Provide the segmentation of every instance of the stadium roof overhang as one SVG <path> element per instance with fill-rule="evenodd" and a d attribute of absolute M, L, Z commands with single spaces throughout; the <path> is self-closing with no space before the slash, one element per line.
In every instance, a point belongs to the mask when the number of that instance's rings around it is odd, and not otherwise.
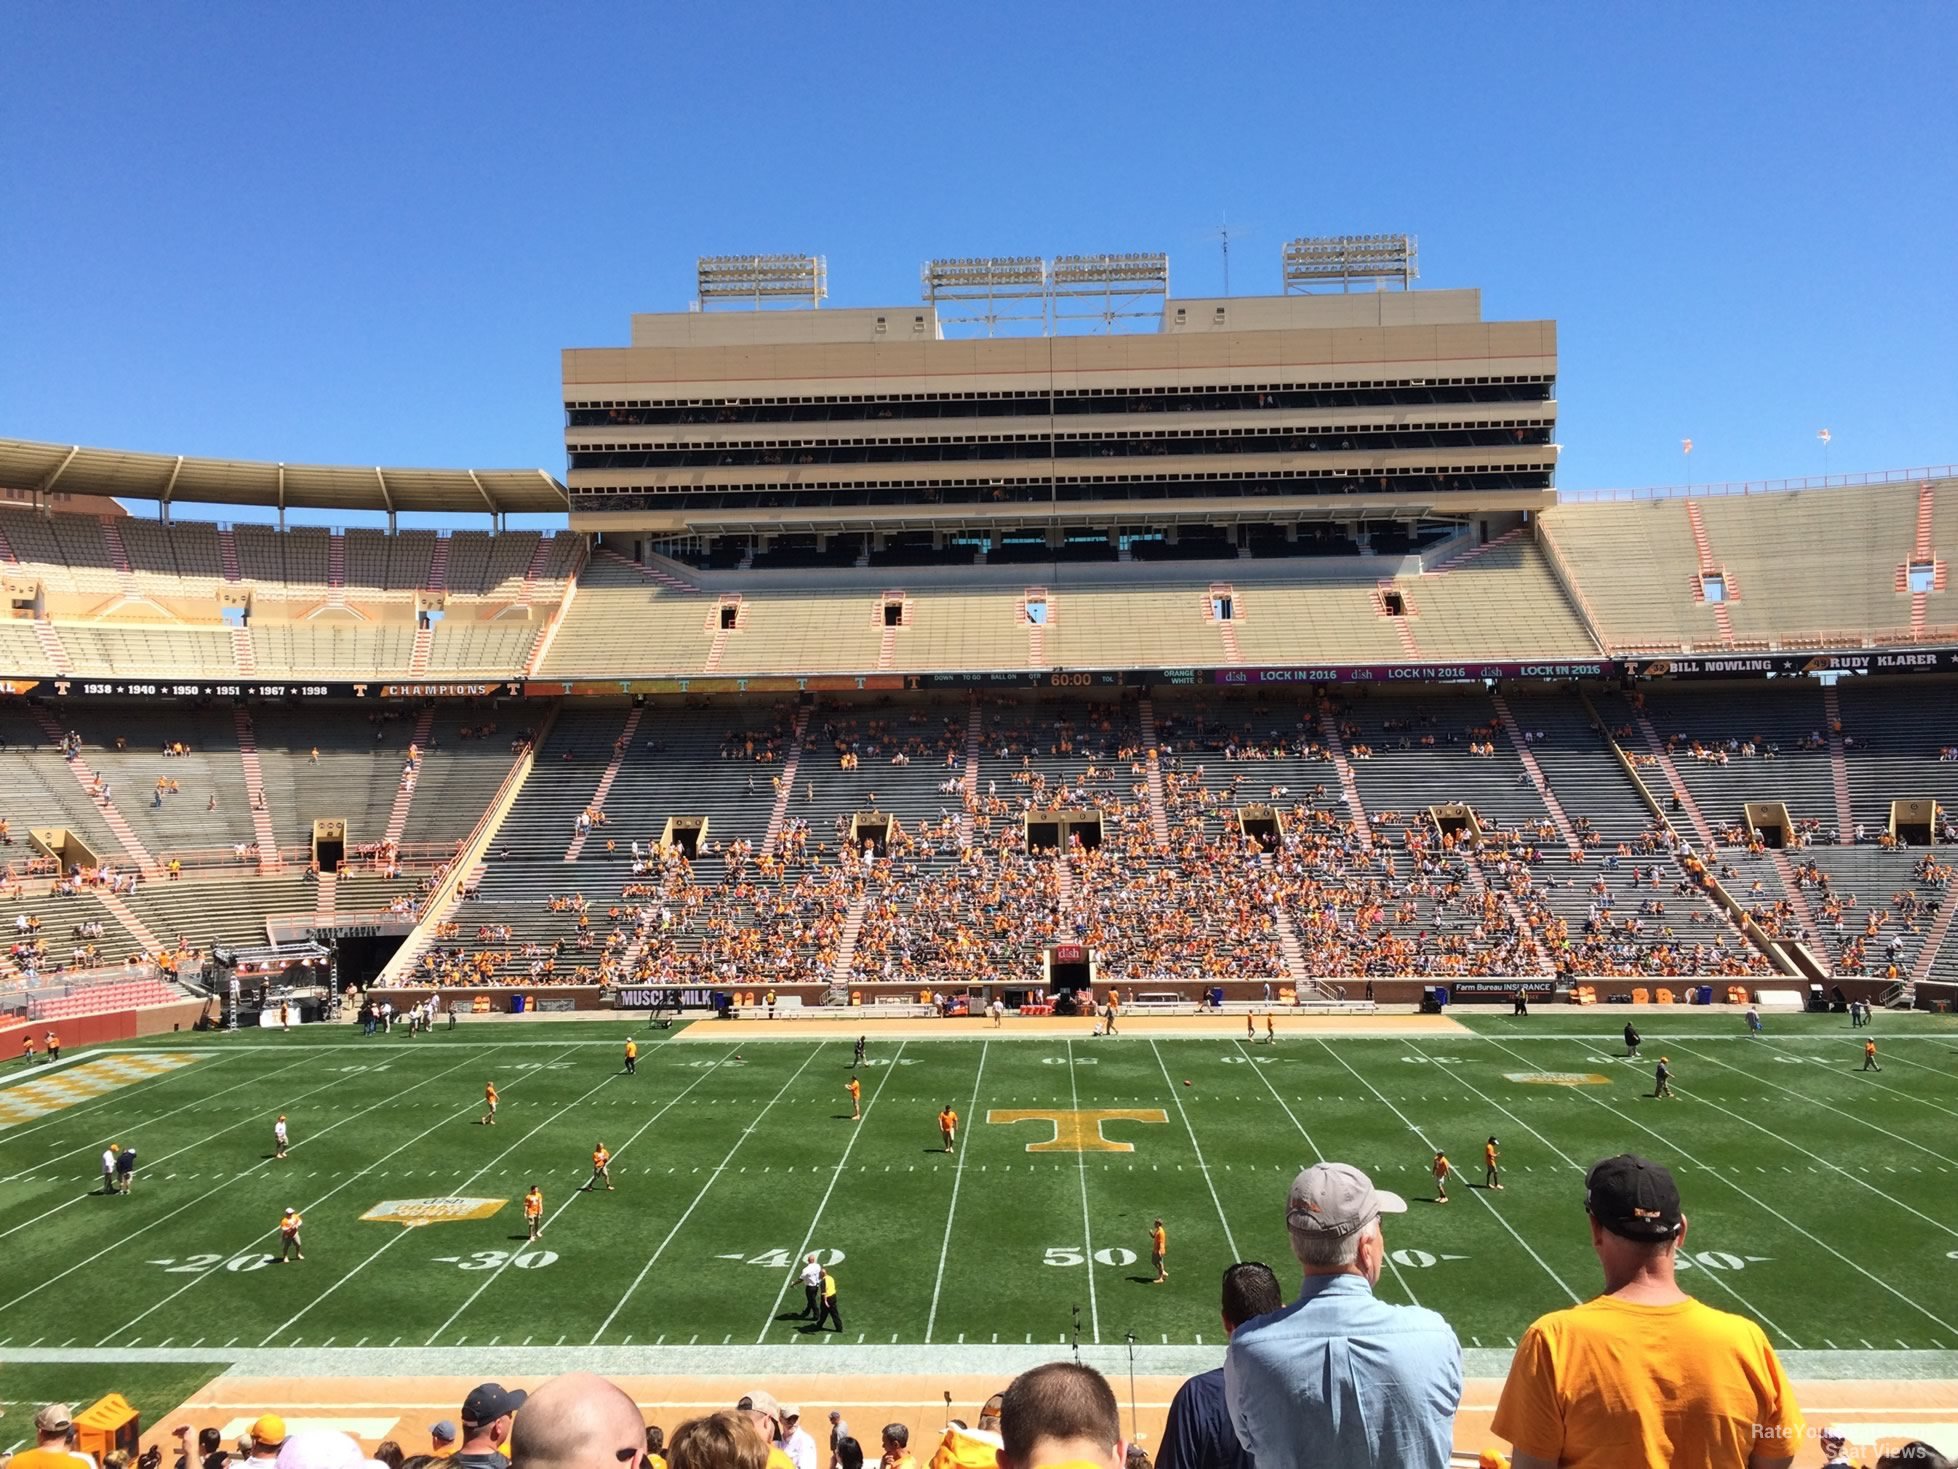
<path fill-rule="evenodd" d="M 57 492 L 130 498 L 168 505 L 181 502 L 397 513 L 565 513 L 570 506 L 565 486 L 544 470 L 399 469 L 374 466 L 324 466 L 164 455 L 0 438 L 0 486 L 40 494 Z"/>

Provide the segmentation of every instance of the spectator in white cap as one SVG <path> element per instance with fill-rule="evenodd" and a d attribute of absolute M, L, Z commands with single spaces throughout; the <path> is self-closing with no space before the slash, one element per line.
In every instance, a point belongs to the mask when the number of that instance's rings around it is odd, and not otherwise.
<path fill-rule="evenodd" d="M 1305 1274 L 1294 1304 L 1241 1325 L 1231 1338 L 1225 1356 L 1225 1399 L 1239 1442 L 1259 1469 L 1312 1469 L 1328 1463 L 1347 1469 L 1444 1469 L 1450 1458 L 1454 1414 L 1461 1397 L 1461 1352 L 1452 1328 L 1433 1310 L 1382 1303 L 1372 1293 L 1387 1257 L 1380 1216 L 1407 1212 L 1404 1198 L 1375 1188 L 1362 1171 L 1341 1163 L 1320 1163 L 1298 1174 L 1288 1194 L 1287 1221 L 1294 1253 Z"/>
<path fill-rule="evenodd" d="M 818 1469 L 817 1446 L 812 1436 L 801 1427 L 799 1407 L 792 1404 L 782 1404 L 780 1408 L 780 1445 L 794 1463 L 796 1469 Z"/>

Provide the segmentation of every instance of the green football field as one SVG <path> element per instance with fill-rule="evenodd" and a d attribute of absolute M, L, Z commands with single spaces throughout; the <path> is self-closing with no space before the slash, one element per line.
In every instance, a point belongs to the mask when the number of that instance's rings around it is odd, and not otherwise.
<path fill-rule="evenodd" d="M 833 1264 L 845 1328 L 822 1344 L 1063 1343 L 1087 1343 L 1216 1344 L 1218 1272 L 1234 1259 L 1263 1258 L 1293 1283 L 1282 1205 L 1293 1172 L 1319 1157 L 1351 1161 L 1411 1199 L 1409 1215 L 1389 1221 L 1384 1297 L 1439 1308 L 1470 1347 L 1503 1348 L 1540 1312 L 1595 1293 L 1598 1275 L 1581 1210 L 1581 1172 L 1600 1155 L 1633 1149 L 1674 1167 L 1690 1214 L 1688 1289 L 1760 1320 L 1780 1348 L 1943 1352 L 1958 1347 L 1958 1023 L 1879 1016 L 1882 1073 L 1860 1073 L 1861 1037 L 1842 1016 L 1776 1018 L 1756 1041 L 1730 1015 L 1645 1014 L 1645 1061 L 1625 1061 L 1608 1009 L 1470 1018 L 1475 1033 L 1401 1040 L 1292 1036 L 1249 1047 L 1229 1019 L 1212 1039 L 1038 1038 L 948 1021 L 945 1040 L 871 1041 L 860 1122 L 849 1121 L 847 1041 L 745 1038 L 733 1026 L 640 1035 L 638 1075 L 620 1074 L 621 1024 L 502 1024 L 366 1039 L 348 1027 L 188 1038 L 110 1049 L 1 1079 L 0 1348 L 222 1349 L 599 1344 L 789 1345 L 803 1329 L 792 1263 L 814 1248 Z M 99 1193 L 99 1154 L 110 1140 L 138 1144 L 142 1166 L 128 1198 Z M 367 1213 L 449 1198 L 479 1216 L 412 1227 Z M 271 1263 L 284 1206 L 304 1211 L 304 1262 Z M 1440 1146 L 1462 1170 L 1450 1205 L 1430 1203 L 1429 1158 Z M 616 1191 L 577 1192 L 599 1139 L 613 1151 Z M 1146 1230 L 1161 1215 L 1169 1232 L 1169 1283 L 1151 1285 Z M 548 1197 L 543 1242 L 526 1243 L 519 1199 L 533 1181 Z M 935 1113 L 949 1101 L 964 1118 L 958 1155 L 940 1152 Z M 1505 1189 L 1479 1188 L 1483 1139 L 1501 1138 Z M 1670 1055 L 1680 1100 L 1652 1100 L 1650 1061 Z M 504 1096 L 497 1126 L 480 1126 L 482 1086 L 494 1077 Z M 271 1157 L 272 1121 L 283 1110 L 294 1142 L 287 1161 Z M 34 1115 L 56 1077 L 83 1100 Z"/>

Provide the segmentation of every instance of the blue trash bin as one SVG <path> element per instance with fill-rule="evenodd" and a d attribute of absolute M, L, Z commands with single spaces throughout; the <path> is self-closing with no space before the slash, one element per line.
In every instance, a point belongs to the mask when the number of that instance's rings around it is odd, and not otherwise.
<path fill-rule="evenodd" d="M 1445 987 L 1436 986 L 1434 993 L 1437 1005 L 1444 1009 L 1449 1003 L 1449 990 Z"/>
<path fill-rule="evenodd" d="M 1703 985 L 1697 989 L 1697 1004 L 1704 1006 L 1710 1006 L 1713 1002 L 1713 987 L 1709 985 Z"/>
<path fill-rule="evenodd" d="M 512 994 L 510 998 L 510 1013 L 519 1015 L 525 1013 L 526 1007 L 526 997 L 521 994 Z"/>

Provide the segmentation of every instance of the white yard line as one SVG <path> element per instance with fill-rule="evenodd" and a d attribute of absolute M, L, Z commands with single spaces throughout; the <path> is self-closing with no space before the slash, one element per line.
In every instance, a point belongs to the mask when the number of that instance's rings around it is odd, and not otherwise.
<path fill-rule="evenodd" d="M 795 1261 L 799 1263 L 807 1253 L 823 1214 L 856 1142 L 861 1136 L 872 1111 L 884 1088 L 896 1072 L 907 1042 L 901 1042 L 869 1102 L 863 1107 L 861 1121 L 854 1126 L 849 1141 L 833 1171 L 801 1244 L 795 1253 Z M 792 1273 L 785 1276 L 768 1316 L 756 1340 L 757 1345 L 764 1342 L 785 1297 L 790 1283 L 796 1277 Z"/>
<path fill-rule="evenodd" d="M 924 1339 L 927 1344 L 931 1342 L 942 1286 L 965 1164 L 962 1156 L 954 1168 L 954 1180 Z M 989 1041 L 983 1043 L 967 1114 L 968 1142 L 978 1133 L 977 1104 L 983 1072 L 989 1049 Z"/>
<path fill-rule="evenodd" d="M 162 1114 L 157 1117 L 128 1123 L 120 1131 L 127 1135 L 142 1127 L 150 1127 L 180 1112 L 202 1106 L 215 1098 L 254 1084 L 259 1081 L 267 1080 L 304 1063 L 296 1062 L 276 1071 L 235 1084 L 218 1092 L 205 1094 L 195 1101 Z M 142 1167 L 151 1168 L 167 1159 L 192 1150 L 215 1138 L 246 1124 L 238 1121 L 206 1135 L 195 1142 L 153 1159 L 142 1160 Z M 0 1184 L 14 1182 L 39 1170 L 55 1160 L 49 1159 L 40 1164 L 0 1179 Z M 93 1144 L 55 1155 L 56 1159 L 67 1157 L 90 1157 L 96 1152 Z M 70 1120 L 75 1118 L 77 1109 L 65 1109 L 55 1117 Z M 188 1067 L 164 1075 L 164 1079 L 193 1072 L 198 1068 Z M 0 1139 L 10 1142 L 16 1137 L 24 1134 L 0 1134 Z M 49 1210 L 30 1222 L 38 1224 L 55 1210 Z M 0 1239 L 17 1230 L 28 1226 L 21 1225 L 0 1233 Z M 114 1093 L 111 1098 L 120 1098 L 123 1093 Z M 71 1199 L 69 1203 L 78 1202 L 78 1199 Z M 56 1208 L 68 1207 L 65 1203 Z"/>
<path fill-rule="evenodd" d="M 1079 1183 L 1083 1217 L 1084 1239 L 1084 1257 L 1090 1302 L 1091 1340 L 1098 1345 L 1100 1341 L 1097 1297 L 1094 1276 L 1094 1254 L 1087 1188 L 1086 1157 L 1084 1153 L 1077 1155 Z M 1079 1112 L 1078 1088 L 1071 1038 L 1065 1041 L 1071 1096 L 1071 1108 Z"/>
<path fill-rule="evenodd" d="M 1873 1193 L 1930 1224 L 1935 1228 L 1954 1238 L 1958 1238 L 1958 1230 L 1931 1215 L 1926 1214 L 1864 1178 L 1839 1166 L 1817 1152 L 1800 1144 L 1703 1094 L 1682 1092 L 1747 1126 L 1800 1154 L 1805 1158 L 1812 1158 L 1814 1162 Z M 1790 1092 L 1799 1098 L 1816 1102 L 1834 1113 L 1840 1111 L 1817 1099 L 1804 1097 L 1798 1092 Z M 1727 1067 L 1753 1079 L 1759 1079 L 1758 1074 L 1737 1068 Z M 1856 1121 L 1863 1120 L 1846 1113 L 1839 1113 Z M 1889 1136 L 1897 1137 L 1886 1129 L 1878 1128 Z M 1682 1047 L 1676 1047 L 1684 1054 L 1693 1055 Z M 1778 1090 L 1789 1090 L 1776 1086 Z M 1941 1155 L 1931 1153 L 1935 1158 Z M 1908 1138 L 1898 1140 L 1908 1142 Z"/>
<path fill-rule="evenodd" d="M 223 1268 L 223 1262 L 276 1233 L 276 1228 L 258 1233 L 244 1245 L 226 1252 L 218 1265 L 196 1275 L 172 1292 L 149 1305 L 136 1316 L 104 1337 L 97 1345 L 106 1347 L 111 1341 Z M 322 1205 L 329 1199 L 397 1154 L 464 1113 L 454 1113 L 439 1119 L 429 1127 L 345 1179 L 304 1207 L 301 1215 Z M 472 1056 L 403 1089 L 393 1095 L 398 1098 L 444 1077 L 479 1059 Z M 307 1139 L 293 1146 L 302 1146 Z"/>
<path fill-rule="evenodd" d="M 1481 1190 L 1467 1190 L 1570 1298 L 1574 1305 L 1582 1300 L 1534 1248 L 1484 1196 Z M 1389 1108 L 1429 1151 L 1434 1151 L 1426 1135 L 1392 1102 L 1323 1040 L 1319 1043 L 1344 1068 L 1371 1091 L 1377 1099 Z"/>
<path fill-rule="evenodd" d="M 618 1073 L 609 1072 L 593 1086 L 577 1097 L 562 1105 L 448 1192 L 455 1193 L 467 1188 L 540 1131 L 554 1122 L 568 1111 L 615 1079 Z M 366 1259 L 341 1276 L 262 1341 L 260 1346 L 267 1346 L 277 1336 L 302 1318 L 321 1302 L 361 1272 L 376 1258 L 414 1231 L 402 1226 L 399 1231 Z M 438 1125 L 451 1125 L 456 1117 L 468 1115 L 465 1109 L 448 1115 Z"/>
<path fill-rule="evenodd" d="M 1188 1135 L 1199 1169 L 1203 1176 L 1217 1212 L 1230 1256 L 1233 1260 L 1241 1258 L 1208 1165 L 1174 1081 L 1171 1077 L 1156 1041 L 1151 1039 L 1150 1044 L 1158 1062 L 1164 1081 Z"/>
<path fill-rule="evenodd" d="M 220 1193 L 226 1188 L 274 1160 L 268 1157 L 249 1168 L 233 1175 L 222 1184 L 144 1225 L 139 1226 L 110 1245 L 38 1284 L 11 1300 L 0 1304 L 0 1314 L 55 1281 L 112 1252 L 130 1240 L 167 1221 L 183 1211 Z M 45 1224 L 50 1217 L 61 1210 L 92 1197 L 101 1197 L 96 1191 L 92 1190 L 44 1211 L 28 1221 L 0 1232 L 1 1240 L 22 1229 Z M 193 1144 L 151 1161 L 151 1166 L 224 1134 L 253 1123 L 259 1119 L 246 1119 L 213 1133 Z M 341 1084 L 341 1080 L 337 1078 L 299 1094 L 296 1100 Z M 342 1124 L 336 1123 L 321 1131 L 329 1131 Z M 375 1110 L 371 1107 L 365 1111 Z"/>
<path fill-rule="evenodd" d="M 1636 1120 L 1627 1112 L 1616 1109 L 1595 1098 L 1587 1098 L 1627 1123 L 1664 1144 L 1679 1158 L 1702 1170 L 1784 1224 L 1791 1230 L 1805 1238 L 1948 1332 L 1958 1329 L 1862 1266 L 1745 1189 L 1730 1176 L 1701 1161 L 1654 1128 Z M 1491 1038 L 1491 1043 L 1531 1065 L 1520 1053 Z"/>
<path fill-rule="evenodd" d="M 724 1173 L 741 1146 L 756 1131 L 767 1114 L 796 1081 L 811 1062 L 825 1049 L 819 1042 L 738 1137 L 719 1165 L 710 1171 L 707 1180 L 637 1274 L 593 1336 L 590 1344 L 595 1345 L 647 1277 L 654 1266 L 720 1176 Z"/>
<path fill-rule="evenodd" d="M 1763 1073 L 1734 1066 L 1713 1056 L 1702 1057 L 1679 1044 L 1676 1049 L 1773 1088 L 1812 1105 L 1821 1107 L 1927 1154 L 1947 1164 L 1958 1165 L 1958 1158 L 1951 1157 L 1836 1106 L 1824 1099 L 1780 1084 Z M 1859 1080 L 1854 1085 L 1873 1085 L 1956 1118 L 1958 1112 L 1876 1083 L 1864 1083 Z M 1861 1075 L 1845 1067 L 1845 1074 Z"/>
<path fill-rule="evenodd" d="M 701 1072 L 681 1090 L 666 1101 L 643 1122 L 611 1156 L 615 1159 L 620 1157 L 656 1122 L 696 1088 L 703 1084 L 716 1074 L 737 1049 L 730 1045 L 725 1056 Z M 512 1252 L 509 1258 L 488 1273 L 476 1289 L 455 1311 L 436 1334 L 454 1324 L 509 1267 L 516 1257 L 516 1252 Z M 589 1188 L 576 1189 L 549 1223 L 554 1224 Z M 426 1345 L 434 1345 L 433 1336 Z M 545 1230 L 539 1229 L 540 1238 Z"/>
<path fill-rule="evenodd" d="M 44 1120 L 0 1130 L 0 1146 L 49 1128 L 69 1123 L 111 1106 L 124 1105 L 139 1092 L 193 1077 L 204 1078 L 231 1057 L 223 1056 L 210 1063 L 176 1067 L 138 1079 L 109 1093 L 49 1114 Z M 146 1121 L 152 1123 L 199 1105 L 211 1098 L 264 1079 L 275 1072 L 262 1074 L 217 1093 L 203 1093 L 193 1101 Z M 30 1169 L 0 1179 L 0 1183 L 10 1182 L 36 1170 Z M 73 1057 L 73 1064 L 83 1064 L 85 1060 L 98 1058 L 79 1056 Z M 57 1075 L 69 1069 L 70 1062 L 65 1058 Z M 21 1082 L 39 1079 L 37 1075 L 23 1078 Z M 83 1154 L 90 1150 L 85 1148 L 76 1151 Z"/>
<path fill-rule="evenodd" d="M 1580 1175 L 1587 1176 L 1589 1170 L 1529 1123 L 1478 1087 L 1465 1075 L 1458 1071 L 1451 1074 L 1450 1079 L 1466 1087 L 1548 1148 Z M 1720 1273 L 1709 1271 L 1705 1275 L 1731 1296 L 1751 1314 L 1783 1337 L 1788 1349 L 1801 1350 L 1801 1345 L 1793 1336 L 1775 1323 L 1743 1296 Z M 1409 1043 L 1415 1054 L 1425 1056 L 1418 1044 Z"/>

